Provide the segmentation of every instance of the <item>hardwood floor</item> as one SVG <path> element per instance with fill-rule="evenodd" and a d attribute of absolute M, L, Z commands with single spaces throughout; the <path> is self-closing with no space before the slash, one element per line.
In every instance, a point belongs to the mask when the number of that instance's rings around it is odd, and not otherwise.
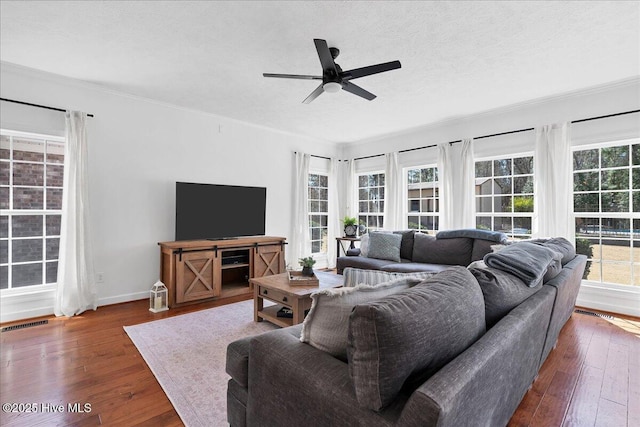
<path fill-rule="evenodd" d="M 1 426 L 80 426 L 103 425 L 134 426 L 181 426 L 180 419 L 144 361 L 122 327 L 217 306 L 221 303 L 202 303 L 157 314 L 148 312 L 147 300 L 99 308 L 72 319 L 48 317 L 48 324 L 1 333 L 0 397 L 3 405 L 9 403 L 32 404 L 20 408 L 38 410 L 31 413 L 0 413 Z M 538 377 L 510 421 L 509 426 L 590 426 L 625 427 L 640 426 L 640 320 L 617 316 L 611 319 L 575 313 L 562 331 L 557 345 L 543 366 Z M 70 412 L 67 405 L 77 403 L 84 412 Z M 227 302 L 236 302 L 247 297 L 239 297 Z"/>

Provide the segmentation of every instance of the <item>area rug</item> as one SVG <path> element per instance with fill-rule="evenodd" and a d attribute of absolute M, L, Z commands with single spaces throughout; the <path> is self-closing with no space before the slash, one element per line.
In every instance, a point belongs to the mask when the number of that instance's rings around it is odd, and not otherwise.
<path fill-rule="evenodd" d="M 226 348 L 229 343 L 240 338 L 259 334 L 277 328 L 268 322 L 257 323 L 253 321 L 253 301 L 250 300 L 214 308 L 124 328 L 157 379 L 185 425 L 189 427 L 206 426 L 226 426 L 226 390 L 229 377 L 225 372 Z"/>

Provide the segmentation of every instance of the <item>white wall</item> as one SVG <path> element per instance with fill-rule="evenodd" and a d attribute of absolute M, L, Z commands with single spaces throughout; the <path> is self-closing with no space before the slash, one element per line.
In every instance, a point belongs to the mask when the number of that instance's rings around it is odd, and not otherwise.
<path fill-rule="evenodd" d="M 98 285 L 99 306 L 144 298 L 159 275 L 159 249 L 156 242 L 174 240 L 175 206 L 175 182 L 180 181 L 267 187 L 266 234 L 290 238 L 291 228 L 291 200 L 292 152 L 298 150 L 329 157 L 338 155 L 337 145 L 254 126 L 217 116 L 183 109 L 105 90 L 97 86 L 7 64 L 1 64 L 0 97 L 83 111 L 94 114 L 88 124 L 90 183 L 90 195 L 96 272 L 104 272 L 104 283 Z M 2 128 L 60 135 L 64 133 L 64 114 L 1 102 L 0 119 Z M 50 292 L 43 301 L 39 296 L 1 298 L 1 322 L 52 313 L 53 298 Z"/>
<path fill-rule="evenodd" d="M 353 158 L 370 156 L 453 141 L 566 121 L 571 121 L 640 109 L 640 79 L 635 78 L 592 89 L 534 101 L 491 111 L 472 116 L 454 119 L 391 135 L 342 146 L 342 158 Z M 572 124 L 572 145 L 576 146 L 609 141 L 625 140 L 640 137 L 640 113 Z M 585 307 L 640 316 L 640 288 L 636 286 L 603 286 L 597 283 L 583 281 L 577 304 Z M 534 131 L 476 140 L 474 144 L 475 157 L 480 158 L 528 152 L 533 152 L 535 140 Z M 402 167 L 406 167 L 437 163 L 438 153 L 436 147 L 399 154 L 399 160 Z M 384 156 L 356 161 L 356 172 L 366 172 L 384 169 Z"/>

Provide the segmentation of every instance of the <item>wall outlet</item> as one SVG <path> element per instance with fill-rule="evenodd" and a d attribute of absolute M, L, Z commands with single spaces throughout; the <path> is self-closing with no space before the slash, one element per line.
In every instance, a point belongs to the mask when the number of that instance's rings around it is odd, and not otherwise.
<path fill-rule="evenodd" d="M 97 273 L 96 274 L 96 281 L 99 285 L 100 284 L 104 283 L 104 272 L 99 272 Z"/>

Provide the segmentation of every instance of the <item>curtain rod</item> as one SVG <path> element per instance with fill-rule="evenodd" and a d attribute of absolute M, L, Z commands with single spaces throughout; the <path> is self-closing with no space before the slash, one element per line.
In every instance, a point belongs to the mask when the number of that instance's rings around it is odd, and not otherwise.
<path fill-rule="evenodd" d="M 4 101 L 18 104 L 30 106 L 45 109 L 62 112 L 66 112 L 67 110 L 59 108 L 48 106 L 32 103 L 31 103 L 15 100 L 4 98 L 0 98 L 0 101 Z M 87 114 L 88 117 L 94 117 L 94 115 L 92 114 Z"/>
<path fill-rule="evenodd" d="M 331 160 L 331 158 L 323 156 L 316 155 L 310 154 L 308 155 L 311 157 L 313 157 L 327 160 Z M 295 152 L 294 150 L 294 154 L 297 154 L 296 150 Z"/>
<path fill-rule="evenodd" d="M 571 121 L 572 124 L 590 121 L 600 119 L 613 117 L 640 112 L 640 109 L 617 113 L 612 114 L 581 119 Z M 475 140 L 523 132 L 530 131 L 534 130 L 536 128 L 526 128 L 520 129 L 476 137 L 472 138 Z M 431 144 L 431 145 L 407 149 L 397 151 L 400 153 L 402 153 L 419 150 L 430 148 L 437 147 L 438 144 Z M 355 158 L 353 159 L 354 161 L 384 156 L 386 154 L 377 154 L 373 155 Z M 456 140 L 454 141 L 450 141 L 449 144 L 453 144 L 458 143 L 463 141 L 461 140 Z"/>

